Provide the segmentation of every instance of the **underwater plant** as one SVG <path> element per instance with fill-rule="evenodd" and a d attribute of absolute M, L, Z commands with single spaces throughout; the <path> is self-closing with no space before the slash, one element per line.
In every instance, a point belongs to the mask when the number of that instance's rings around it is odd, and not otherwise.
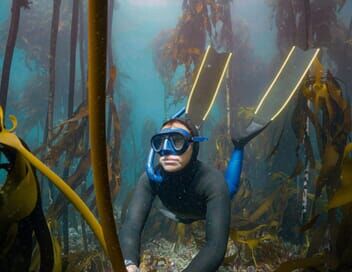
<path fill-rule="evenodd" d="M 230 4 L 231 0 L 183 0 L 182 9 L 182 15 L 177 25 L 174 29 L 162 31 L 155 39 L 154 44 L 154 54 L 153 58 L 156 68 L 162 79 L 167 94 L 172 97 L 173 101 L 178 101 L 187 94 L 186 92 L 189 88 L 192 81 L 192 76 L 194 68 L 198 65 L 201 56 L 205 50 L 208 38 L 210 42 L 215 48 L 222 50 L 231 50 L 233 41 L 232 26 L 230 10 Z M 184 78 L 179 79 L 176 83 L 172 83 L 173 78 L 178 67 L 183 67 L 184 71 Z M 223 26 L 219 29 L 216 25 Z"/>
<path fill-rule="evenodd" d="M 7 171 L 7 177 L 4 185 L 0 187 L 0 222 L 1 220 L 0 235 L 1 250 L 0 259 L 0 269 L 7 272 L 10 267 L 16 271 L 28 271 L 31 264 L 33 243 L 32 236 L 35 236 L 41 257 L 38 264 L 42 270 L 61 271 L 61 261 L 60 250 L 55 239 L 50 232 L 48 225 L 44 216 L 40 195 L 40 188 L 35 169 L 21 151 L 13 147 L 13 145 L 19 145 L 24 149 L 28 149 L 25 143 L 17 138 L 11 140 L 6 137 L 6 133 L 12 133 L 15 129 L 17 125 L 16 119 L 12 116 L 13 127 L 9 130 L 5 130 L 2 109 L 0 106 L 1 153 L 8 159 L 8 163 L 2 163 L 1 167 Z"/>
<path fill-rule="evenodd" d="M 13 0 L 11 9 L 12 13 L 10 27 L 8 33 L 8 35 L 5 54 L 3 62 L 2 73 L 0 85 L 0 104 L 3 108 L 3 111 L 6 112 L 6 107 L 8 92 L 9 78 L 10 80 L 11 65 L 17 37 L 18 29 L 19 25 L 21 8 L 28 9 L 30 5 L 30 1 L 26 0 Z"/>

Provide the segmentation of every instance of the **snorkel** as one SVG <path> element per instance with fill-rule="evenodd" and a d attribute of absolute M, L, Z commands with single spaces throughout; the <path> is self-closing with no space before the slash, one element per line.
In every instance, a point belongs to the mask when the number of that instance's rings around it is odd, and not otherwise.
<path fill-rule="evenodd" d="M 163 181 L 163 177 L 159 171 L 155 169 L 154 165 L 154 161 L 155 155 L 157 152 L 160 156 L 164 156 L 168 154 L 181 155 L 185 152 L 188 147 L 190 143 L 197 143 L 209 140 L 207 139 L 209 138 L 192 134 L 196 133 L 194 131 L 190 133 L 182 129 L 178 128 L 167 128 L 162 130 L 158 133 L 153 136 L 151 141 L 152 147 L 149 153 L 146 167 L 146 171 L 148 178 L 152 181 L 160 183 Z M 173 142 L 172 137 L 173 134 L 185 135 L 188 140 L 184 142 L 182 147 L 177 148 Z M 185 107 L 183 107 L 175 114 L 168 120 L 176 119 L 182 116 L 185 112 Z M 159 141 L 159 145 L 157 148 L 153 143 L 153 139 L 157 136 L 162 139 L 160 143 Z M 196 130 L 195 128 L 192 130 Z"/>

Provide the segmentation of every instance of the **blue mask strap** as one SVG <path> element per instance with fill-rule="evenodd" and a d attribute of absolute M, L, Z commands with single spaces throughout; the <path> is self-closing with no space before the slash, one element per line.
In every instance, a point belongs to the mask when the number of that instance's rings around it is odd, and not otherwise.
<path fill-rule="evenodd" d="M 192 141 L 195 142 L 201 142 L 208 141 L 208 138 L 203 136 L 194 136 L 193 138 L 192 136 Z"/>
<path fill-rule="evenodd" d="M 155 182 L 161 183 L 163 180 L 162 176 L 158 172 L 156 173 L 154 169 L 154 164 L 155 152 L 151 147 L 148 157 L 148 159 L 146 167 L 146 172 L 149 179 Z M 172 119 L 177 118 L 181 116 L 185 113 L 185 107 L 183 107 L 170 118 Z"/>

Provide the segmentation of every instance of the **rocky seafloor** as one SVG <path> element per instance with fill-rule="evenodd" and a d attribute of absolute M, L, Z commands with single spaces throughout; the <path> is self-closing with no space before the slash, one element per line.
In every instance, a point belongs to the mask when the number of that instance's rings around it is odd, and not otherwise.
<path fill-rule="evenodd" d="M 296 246 L 278 241 L 269 245 L 263 244 L 254 251 L 256 261 L 255 262 L 250 250 L 244 245 L 236 245 L 233 241 L 229 240 L 228 246 L 224 263 L 217 271 L 222 272 L 236 271 L 237 272 L 273 271 L 278 267 L 280 263 L 289 259 L 295 256 L 298 249 Z M 174 242 L 161 238 L 150 241 L 143 246 L 143 251 L 140 268 L 142 272 L 152 272 L 156 271 L 165 272 L 175 272 L 182 271 L 191 261 L 198 252 L 200 248 L 194 239 L 189 239 L 186 243 Z"/>

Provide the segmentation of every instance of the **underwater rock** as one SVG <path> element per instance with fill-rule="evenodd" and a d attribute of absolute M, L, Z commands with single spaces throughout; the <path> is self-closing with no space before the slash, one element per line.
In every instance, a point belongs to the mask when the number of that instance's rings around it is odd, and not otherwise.
<path fill-rule="evenodd" d="M 256 268 L 254 266 L 251 266 L 247 267 L 247 272 L 256 272 Z"/>

